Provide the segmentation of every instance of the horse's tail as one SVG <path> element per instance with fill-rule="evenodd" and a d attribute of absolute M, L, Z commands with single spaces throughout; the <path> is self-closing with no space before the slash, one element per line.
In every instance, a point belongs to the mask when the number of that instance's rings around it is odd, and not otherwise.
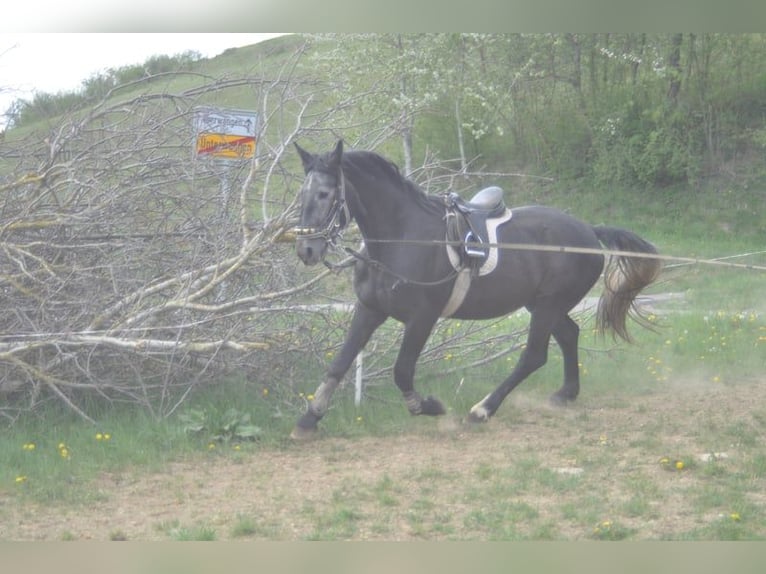
<path fill-rule="evenodd" d="M 603 333 L 609 330 L 626 341 L 631 342 L 631 338 L 627 331 L 626 320 L 629 314 L 643 326 L 650 326 L 635 307 L 635 299 L 644 288 L 656 280 L 660 273 L 662 266 L 659 259 L 623 255 L 609 255 L 604 272 L 605 287 L 602 295 L 599 299 L 596 318 L 598 330 Z M 634 233 L 623 229 L 595 225 L 594 230 L 600 242 L 609 249 L 620 251 L 654 254 L 658 253 L 654 246 Z"/>

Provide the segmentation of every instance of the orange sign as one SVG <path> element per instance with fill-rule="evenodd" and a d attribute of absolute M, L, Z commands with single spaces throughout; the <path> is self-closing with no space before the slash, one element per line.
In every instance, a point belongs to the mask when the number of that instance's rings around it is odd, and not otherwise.
<path fill-rule="evenodd" d="M 231 135 L 212 133 L 201 133 L 197 135 L 196 152 L 198 156 L 233 159 L 251 159 L 255 155 L 256 141 L 254 136 Z"/>
<path fill-rule="evenodd" d="M 196 156 L 201 157 L 247 160 L 254 157 L 256 149 L 256 138 L 258 123 L 257 113 L 249 111 L 207 107 L 197 107 L 195 111 L 194 123 L 196 134 Z"/>

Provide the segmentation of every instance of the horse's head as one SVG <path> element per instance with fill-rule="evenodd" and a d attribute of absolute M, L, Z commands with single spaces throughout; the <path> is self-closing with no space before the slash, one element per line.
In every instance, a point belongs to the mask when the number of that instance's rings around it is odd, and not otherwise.
<path fill-rule="evenodd" d="M 337 143 L 334 150 L 325 154 L 313 154 L 303 149 L 295 142 L 295 146 L 301 158 L 306 176 L 301 189 L 301 204 L 300 227 L 296 246 L 298 255 L 305 265 L 313 265 L 323 260 L 329 244 L 333 243 L 346 227 L 350 220 L 350 216 L 346 202 L 344 180 L 341 164 L 343 145 L 342 140 Z"/>

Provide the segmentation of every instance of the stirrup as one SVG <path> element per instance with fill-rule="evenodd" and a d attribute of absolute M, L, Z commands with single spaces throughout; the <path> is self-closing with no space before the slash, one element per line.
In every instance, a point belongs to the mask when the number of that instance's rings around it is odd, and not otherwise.
<path fill-rule="evenodd" d="M 464 251 L 467 256 L 471 258 L 478 258 L 483 259 L 487 257 L 487 253 L 486 248 L 474 244 L 483 244 L 482 240 L 472 231 L 468 231 L 463 242 L 465 243 Z"/>

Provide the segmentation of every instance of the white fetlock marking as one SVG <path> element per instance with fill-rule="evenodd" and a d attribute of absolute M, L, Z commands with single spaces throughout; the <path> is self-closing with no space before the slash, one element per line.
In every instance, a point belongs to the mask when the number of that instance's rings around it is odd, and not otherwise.
<path fill-rule="evenodd" d="M 490 417 L 490 414 L 484 404 L 490 395 L 487 395 L 484 399 L 472 407 L 470 410 L 471 415 L 478 420 L 488 421 Z"/>
<path fill-rule="evenodd" d="M 335 389 L 323 381 L 314 393 L 314 397 L 311 403 L 311 409 L 316 415 L 323 416 L 328 409 L 330 397 Z"/>
<path fill-rule="evenodd" d="M 422 397 L 416 392 L 412 392 L 405 395 L 405 399 L 409 412 L 414 415 L 420 414 L 422 410 Z"/>

